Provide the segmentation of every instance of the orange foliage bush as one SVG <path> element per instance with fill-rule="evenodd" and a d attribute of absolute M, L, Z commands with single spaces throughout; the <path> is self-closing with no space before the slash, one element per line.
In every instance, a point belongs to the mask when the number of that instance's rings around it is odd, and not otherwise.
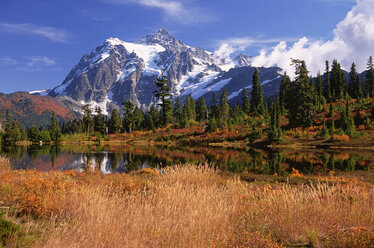
<path fill-rule="evenodd" d="M 350 139 L 351 138 L 347 135 L 345 134 L 341 135 L 335 134 L 332 136 L 332 140 L 335 141 L 349 141 Z"/>

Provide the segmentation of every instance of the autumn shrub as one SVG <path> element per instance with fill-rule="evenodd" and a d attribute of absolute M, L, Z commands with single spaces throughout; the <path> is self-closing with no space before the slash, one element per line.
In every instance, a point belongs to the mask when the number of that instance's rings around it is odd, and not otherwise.
<path fill-rule="evenodd" d="M 338 135 L 340 134 L 333 134 L 332 136 L 332 140 L 334 141 L 338 141 L 342 142 L 343 140 L 343 142 L 351 140 L 350 139 L 350 137 L 348 135 L 344 134 Z"/>

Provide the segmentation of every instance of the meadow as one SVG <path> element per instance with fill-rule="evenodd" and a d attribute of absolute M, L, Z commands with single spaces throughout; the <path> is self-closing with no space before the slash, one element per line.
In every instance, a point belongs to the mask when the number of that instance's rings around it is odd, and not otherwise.
<path fill-rule="evenodd" d="M 346 178 L 332 174 L 323 178 L 310 178 L 315 183 L 303 183 L 293 184 L 274 181 L 268 182 L 257 180 L 247 183 L 238 175 L 213 169 L 207 165 L 196 165 L 174 166 L 163 169 L 162 173 L 151 169 L 145 169 L 128 174 L 118 174 L 104 175 L 97 171 L 89 170 L 83 173 L 71 171 L 60 172 L 56 171 L 47 172 L 11 170 L 8 159 L 0 158 L 0 207 L 3 214 L 0 220 L 1 245 L 5 247 L 374 247 L 374 189 L 372 183 L 361 181 L 356 178 Z M 306 177 L 296 171 L 289 178 Z"/>

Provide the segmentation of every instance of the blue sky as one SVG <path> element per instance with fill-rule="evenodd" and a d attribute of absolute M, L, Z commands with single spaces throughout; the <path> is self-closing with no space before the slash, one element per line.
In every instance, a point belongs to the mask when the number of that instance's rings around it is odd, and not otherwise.
<path fill-rule="evenodd" d="M 215 0 L 88 0 L 15 0 L 0 2 L 0 92 L 26 91 L 51 88 L 61 83 L 70 70 L 79 60 L 83 54 L 88 53 L 97 46 L 101 44 L 109 37 L 117 37 L 125 41 L 134 42 L 143 36 L 162 28 L 166 28 L 176 37 L 189 45 L 198 46 L 210 51 L 219 51 L 224 57 L 239 52 L 255 56 L 257 65 L 271 66 L 275 63 L 280 64 L 280 53 L 310 57 L 307 51 L 294 49 L 293 44 L 303 42 L 303 37 L 307 38 L 306 50 L 315 52 L 313 44 L 318 45 L 325 51 L 337 38 L 341 38 L 337 25 L 348 18 L 347 14 L 360 4 L 353 0 L 236 0 L 229 1 Z M 369 5 L 374 5 L 374 0 L 359 0 Z M 287 42 L 287 48 L 277 48 L 283 41 Z M 350 61 L 349 54 L 341 59 Z M 340 58 L 339 51 L 331 55 Z M 372 38 L 369 30 L 367 35 L 370 42 Z M 348 27 L 355 20 L 348 19 Z M 341 45 L 337 40 L 333 45 L 337 47 Z M 369 55 L 362 58 L 365 63 Z M 367 51 L 373 51 L 370 44 Z M 321 55 L 330 56 L 326 51 Z M 373 18 L 371 12 L 365 14 Z"/>

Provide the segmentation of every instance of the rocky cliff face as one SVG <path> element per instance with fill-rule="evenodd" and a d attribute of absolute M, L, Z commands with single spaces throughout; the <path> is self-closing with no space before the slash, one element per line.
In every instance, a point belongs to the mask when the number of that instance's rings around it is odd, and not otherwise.
<path fill-rule="evenodd" d="M 144 109 L 157 102 L 152 93 L 156 89 L 153 82 L 163 69 L 169 80 L 172 91 L 173 97 L 179 96 L 184 97 L 190 94 L 195 98 L 203 96 L 208 99 L 213 92 L 219 92 L 226 88 L 232 102 L 239 96 L 237 92 L 244 88 L 250 89 L 251 81 L 254 68 L 250 67 L 251 57 L 239 54 L 228 66 L 224 59 L 218 58 L 212 53 L 197 47 L 190 47 L 174 37 L 166 29 L 162 29 L 157 32 L 143 37 L 136 43 L 130 43 L 122 41 L 117 38 L 110 38 L 90 53 L 82 57 L 78 64 L 74 66 L 62 84 L 52 89 L 48 94 L 59 99 L 72 109 L 79 110 L 81 105 L 89 103 L 93 107 L 98 106 L 102 108 L 105 114 L 110 112 L 114 107 L 120 107 L 125 100 L 130 100 L 136 105 Z M 278 90 L 280 81 L 279 68 L 259 68 L 261 78 L 265 87 L 264 95 L 272 95 Z"/>

